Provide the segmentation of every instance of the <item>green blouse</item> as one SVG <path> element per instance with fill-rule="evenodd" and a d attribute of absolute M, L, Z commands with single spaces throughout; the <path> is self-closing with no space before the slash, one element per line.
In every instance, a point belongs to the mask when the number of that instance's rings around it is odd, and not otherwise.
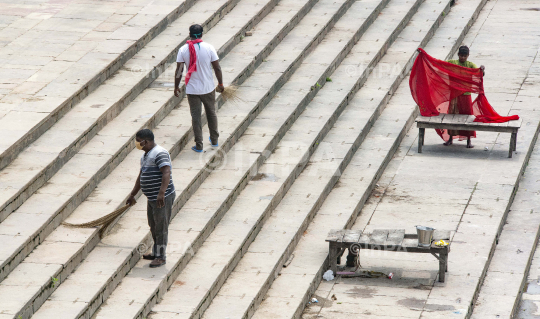
<path fill-rule="evenodd" d="M 446 62 L 468 68 L 478 68 L 474 63 L 469 61 L 464 61 L 466 62 L 462 63 L 458 60 L 449 60 Z M 471 93 L 470 92 L 466 92 L 462 95 L 471 95 Z"/>

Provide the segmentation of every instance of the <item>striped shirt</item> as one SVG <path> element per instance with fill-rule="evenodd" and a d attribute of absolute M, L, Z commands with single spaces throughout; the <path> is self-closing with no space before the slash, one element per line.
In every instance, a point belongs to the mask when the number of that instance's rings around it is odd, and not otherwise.
<path fill-rule="evenodd" d="M 163 173 L 159 169 L 165 166 L 171 166 L 171 176 L 170 181 L 165 193 L 165 198 L 175 192 L 175 190 L 172 178 L 172 165 L 170 155 L 166 149 L 156 144 L 149 152 L 144 154 L 141 158 L 141 175 L 140 182 L 142 191 L 149 201 L 156 201 L 161 185 Z"/>

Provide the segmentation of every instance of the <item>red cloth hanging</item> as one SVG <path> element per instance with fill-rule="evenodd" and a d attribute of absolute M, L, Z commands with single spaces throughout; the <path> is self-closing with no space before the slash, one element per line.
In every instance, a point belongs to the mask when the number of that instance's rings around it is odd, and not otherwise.
<path fill-rule="evenodd" d="M 470 115 L 473 114 L 472 100 L 471 95 L 459 95 L 454 99 L 450 101 L 447 113 L 450 114 L 466 114 Z M 436 129 L 436 132 L 446 141 L 448 141 L 451 135 L 460 140 L 468 139 L 466 138 L 476 137 L 476 131 L 456 130 L 444 130 Z"/>
<path fill-rule="evenodd" d="M 483 71 L 479 69 L 466 68 L 436 59 L 427 54 L 424 50 L 419 48 L 419 54 L 416 59 L 412 68 L 409 83 L 412 96 L 419 107 L 422 116 L 436 116 L 442 113 L 447 113 L 450 101 L 466 92 L 469 92 L 478 94 L 477 98 L 472 102 L 472 115 L 476 116 L 475 122 L 492 123 L 499 123 L 519 119 L 519 115 L 506 116 L 502 116 L 497 113 L 490 104 L 484 94 L 483 79 Z"/>
<path fill-rule="evenodd" d="M 185 42 L 187 42 L 190 56 L 188 69 L 186 75 L 185 80 L 185 84 L 187 85 L 190 79 L 192 73 L 197 71 L 196 60 L 197 62 L 197 56 L 194 44 L 202 42 L 202 39 L 197 39 L 195 40 L 189 40 Z"/>

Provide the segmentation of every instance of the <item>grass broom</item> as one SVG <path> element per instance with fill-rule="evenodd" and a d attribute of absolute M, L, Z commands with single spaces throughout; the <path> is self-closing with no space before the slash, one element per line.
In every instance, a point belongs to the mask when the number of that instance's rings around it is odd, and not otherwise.
<path fill-rule="evenodd" d="M 225 103 L 226 102 L 230 102 L 234 104 L 237 104 L 241 102 L 245 102 L 243 99 L 238 96 L 237 92 L 239 87 L 238 86 L 230 85 L 232 86 L 225 87 L 223 92 L 221 92 L 221 96 Z"/>
<path fill-rule="evenodd" d="M 95 220 L 89 222 L 78 224 L 73 224 L 65 222 L 61 224 L 71 227 L 78 228 L 88 228 L 101 226 L 100 231 L 100 236 L 102 236 L 107 228 L 111 225 L 113 221 L 121 215 L 131 206 L 126 205 L 108 214 Z"/>

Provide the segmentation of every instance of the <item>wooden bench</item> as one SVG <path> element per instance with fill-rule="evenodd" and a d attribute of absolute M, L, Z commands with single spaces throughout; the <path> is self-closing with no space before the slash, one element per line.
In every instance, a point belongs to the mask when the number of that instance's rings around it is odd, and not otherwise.
<path fill-rule="evenodd" d="M 374 230 L 371 234 L 362 232 L 361 230 L 353 230 L 335 229 L 330 231 L 326 240 L 329 244 L 329 257 L 330 269 L 337 275 L 337 259 L 342 253 L 344 249 L 349 249 L 354 255 L 358 254 L 360 249 L 380 250 L 401 252 L 418 253 L 429 253 L 439 260 L 439 281 L 444 283 L 445 277 L 445 273 L 448 269 L 448 254 L 450 250 L 450 244 L 446 246 L 437 246 L 433 243 L 442 239 L 448 241 L 450 237 L 450 231 L 434 231 L 433 241 L 430 247 L 422 247 L 418 246 L 418 234 L 405 234 L 405 229 L 386 229 Z"/>
<path fill-rule="evenodd" d="M 486 123 L 474 122 L 475 116 L 473 115 L 447 114 L 441 114 L 437 116 L 429 117 L 418 116 L 415 120 L 419 129 L 418 148 L 418 153 L 422 153 L 422 147 L 424 144 L 425 128 L 440 129 L 448 129 L 474 131 L 485 131 L 507 133 L 511 133 L 511 139 L 508 157 L 512 158 L 512 152 L 516 150 L 517 136 L 518 131 L 522 124 L 522 120 L 511 121 L 503 123 Z"/>

